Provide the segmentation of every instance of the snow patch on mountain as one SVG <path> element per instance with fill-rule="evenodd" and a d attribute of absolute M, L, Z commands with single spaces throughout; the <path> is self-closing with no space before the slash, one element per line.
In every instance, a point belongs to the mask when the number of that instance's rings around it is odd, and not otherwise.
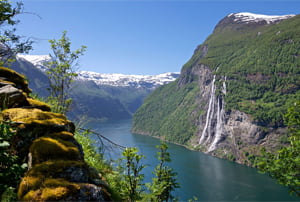
<path fill-rule="evenodd" d="M 295 16 L 294 14 L 284 15 L 279 16 L 275 15 L 267 15 L 257 14 L 246 12 L 242 12 L 240 13 L 232 13 L 227 16 L 228 17 L 235 17 L 234 22 L 243 22 L 247 24 L 251 23 L 255 23 L 263 21 L 266 21 L 268 25 L 269 24 L 284 20 Z"/>
<path fill-rule="evenodd" d="M 83 81 L 92 81 L 99 85 L 103 85 L 119 87 L 125 87 L 144 88 L 153 89 L 157 87 L 168 83 L 175 80 L 181 74 L 177 72 L 173 73 L 165 73 L 157 75 L 136 75 L 114 74 L 105 74 L 87 71 L 79 71 L 76 80 Z M 46 71 L 45 63 L 51 61 L 51 57 L 48 55 L 17 55 L 17 59 L 25 60 L 31 63 L 42 71 Z"/>
<path fill-rule="evenodd" d="M 145 88 L 149 88 L 151 89 L 168 83 L 175 80 L 175 79 L 179 77 L 179 73 L 165 73 L 157 75 L 136 75 L 114 74 L 103 74 L 94 72 L 84 71 L 79 71 L 77 79 L 80 80 L 86 80 L 93 81 L 98 85 L 120 86 L 125 87 Z"/>
<path fill-rule="evenodd" d="M 17 57 L 17 59 L 25 60 L 29 62 L 35 66 L 36 67 L 43 71 L 46 71 L 45 63 L 49 62 L 51 61 L 51 57 L 48 55 L 26 55 L 18 54 Z"/>

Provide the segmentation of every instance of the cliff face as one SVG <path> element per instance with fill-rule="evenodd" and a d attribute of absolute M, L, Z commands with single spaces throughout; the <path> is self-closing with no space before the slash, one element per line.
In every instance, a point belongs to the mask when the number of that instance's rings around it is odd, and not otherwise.
<path fill-rule="evenodd" d="M 284 144 L 280 142 L 285 136 L 286 130 L 284 127 L 276 128 L 266 128 L 259 126 L 251 116 L 241 111 L 234 109 L 230 110 L 226 110 L 226 105 L 225 98 L 227 93 L 226 76 L 218 76 L 212 72 L 209 68 L 204 65 L 200 65 L 193 71 L 193 75 L 198 77 L 196 79 L 199 86 L 199 91 L 197 97 L 197 103 L 201 103 L 200 107 L 195 109 L 195 112 L 199 110 L 203 112 L 200 116 L 196 124 L 196 132 L 190 140 L 191 145 L 206 153 L 223 158 L 229 159 L 244 164 L 251 165 L 251 162 L 253 155 L 257 155 L 263 147 L 273 150 L 277 149 Z"/>
<path fill-rule="evenodd" d="M 246 13 L 240 14 L 230 14 L 220 21 L 213 32 L 202 45 L 198 46 L 190 60 L 183 66 L 180 78 L 176 81 L 153 92 L 146 100 L 144 104 L 134 115 L 132 132 L 146 134 L 159 137 L 169 141 L 185 145 L 216 156 L 236 161 L 240 163 L 251 165 L 254 155 L 258 155 L 262 146 L 271 151 L 285 145 L 286 129 L 283 116 L 290 105 L 300 99 L 300 59 L 299 55 L 300 45 L 299 28 L 300 16 L 265 16 Z"/>
<path fill-rule="evenodd" d="M 50 112 L 50 107 L 46 104 L 30 98 L 28 84 L 23 76 L 7 68 L 0 67 L 0 99 L 1 105 L 5 108 L 1 113 L 1 122 L 9 124 L 15 128 L 15 134 L 12 141 L 10 149 L 22 160 L 27 160 L 29 168 L 22 179 L 18 189 L 18 199 L 24 201 L 48 201 L 57 200 L 80 201 L 111 201 L 110 195 L 107 190 L 107 186 L 98 174 L 97 171 L 85 163 L 84 156 L 81 146 L 74 137 L 75 126 L 64 115 Z"/>

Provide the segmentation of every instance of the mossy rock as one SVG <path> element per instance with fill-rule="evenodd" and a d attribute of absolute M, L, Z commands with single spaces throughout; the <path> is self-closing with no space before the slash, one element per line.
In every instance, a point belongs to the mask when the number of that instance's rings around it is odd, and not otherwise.
<path fill-rule="evenodd" d="M 27 158 L 30 146 L 32 142 L 39 137 L 63 131 L 74 133 L 75 128 L 74 124 L 66 119 L 65 115 L 49 112 L 45 112 L 39 109 L 12 108 L 8 109 L 2 111 L 0 120 L 7 121 L 12 123 L 16 129 L 16 134 L 13 138 L 11 143 L 12 147 L 16 151 L 18 156 L 22 159 Z"/>
<path fill-rule="evenodd" d="M 29 176 L 36 177 L 51 178 L 49 177 L 56 178 L 63 178 L 69 181 L 76 182 L 82 182 L 86 183 L 89 182 L 89 171 L 88 166 L 84 161 L 64 160 L 49 160 L 35 165 L 28 171 L 26 175 Z"/>
<path fill-rule="evenodd" d="M 83 160 L 83 157 L 79 150 L 79 148 L 71 142 L 63 140 L 59 138 L 41 137 L 35 140 L 34 140 L 29 150 L 32 156 L 32 165 L 38 164 L 48 160 L 62 159 L 63 160 Z"/>
<path fill-rule="evenodd" d="M 32 92 L 32 91 L 28 86 L 28 82 L 26 80 L 25 76 L 22 75 L 18 73 L 11 69 L 3 67 L 0 67 L 0 71 L 1 79 L 5 81 L 8 81 L 14 83 L 17 88 L 22 90 L 23 91 L 28 94 Z"/>
<path fill-rule="evenodd" d="M 52 133 L 47 136 L 54 138 L 58 138 L 69 141 L 75 140 L 74 135 L 75 134 L 65 131 L 60 131 L 62 132 Z"/>
<path fill-rule="evenodd" d="M 21 182 L 19 188 L 18 192 L 18 196 L 19 200 L 26 201 L 54 201 L 66 199 L 66 197 L 69 197 L 79 192 L 80 188 L 80 187 L 77 183 L 73 183 L 61 178 L 46 178 L 28 177 L 24 177 Z"/>
<path fill-rule="evenodd" d="M 90 167 L 83 161 L 57 160 L 51 160 L 38 164 L 34 165 L 25 175 L 22 180 L 19 186 L 18 192 L 18 196 L 19 200 L 26 201 L 49 201 L 53 200 L 80 201 L 111 201 L 110 195 L 105 184 L 96 185 L 91 183 L 89 177 L 90 173 Z"/>
<path fill-rule="evenodd" d="M 30 98 L 27 98 L 27 100 L 29 104 L 31 107 L 39 109 L 43 111 L 47 111 L 50 112 L 51 110 L 51 109 L 50 105 L 47 104 L 38 100 Z"/>
<path fill-rule="evenodd" d="M 50 132 L 54 132 L 67 131 L 73 133 L 74 133 L 75 129 L 74 125 L 71 121 L 67 120 L 65 116 L 61 114 L 49 112 L 46 112 L 39 109 L 35 109 L 15 108 L 10 108 L 12 109 L 7 109 L 3 111 L 2 112 L 3 119 L 9 121 L 9 120 L 18 124 L 18 128 L 20 129 L 24 129 L 27 127 L 33 126 L 35 128 L 42 128 L 43 131 L 44 129 L 44 134 L 49 134 Z"/>
<path fill-rule="evenodd" d="M 33 178 L 24 177 L 20 185 L 18 196 L 19 200 L 26 201 L 112 201 L 111 197 L 105 188 L 97 186 L 92 184 L 84 183 L 75 183 L 67 181 L 61 178 L 47 178 L 43 180 L 37 180 Z"/>
<path fill-rule="evenodd" d="M 84 155 L 83 149 L 81 143 L 80 145 L 74 137 L 74 134 L 71 133 L 66 131 L 60 131 L 62 132 L 52 133 L 46 136 L 47 137 L 53 138 L 56 139 L 60 139 L 66 141 L 68 141 L 74 144 L 79 150 L 81 156 L 83 157 Z"/>

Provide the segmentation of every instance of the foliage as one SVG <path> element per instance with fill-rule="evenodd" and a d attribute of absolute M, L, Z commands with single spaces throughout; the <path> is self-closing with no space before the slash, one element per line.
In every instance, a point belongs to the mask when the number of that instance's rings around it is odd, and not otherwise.
<path fill-rule="evenodd" d="M 103 154 L 101 151 L 97 151 L 96 145 L 95 147 L 96 141 L 92 139 L 91 138 L 91 132 L 90 134 L 89 130 L 86 130 L 82 132 L 76 131 L 75 134 L 75 138 L 82 147 L 82 148 L 84 152 L 84 160 L 91 166 L 97 169 L 98 173 L 99 172 L 103 175 L 106 173 L 110 172 L 112 168 L 109 165 L 104 159 Z"/>
<path fill-rule="evenodd" d="M 281 149 L 274 154 L 265 152 L 263 154 L 263 158 L 261 158 L 257 164 L 258 167 L 261 171 L 269 173 L 271 177 L 275 178 L 279 183 L 284 185 L 288 187 L 291 193 L 294 193 L 300 197 L 300 136 L 300 100 L 294 104 L 294 107 L 289 108 L 288 112 L 285 117 L 287 124 L 289 128 L 289 135 L 290 135 L 289 139 L 290 145 L 287 147 Z"/>
<path fill-rule="evenodd" d="M 196 125 L 194 120 L 199 114 L 197 113 L 193 113 L 197 111 L 196 99 L 198 88 L 195 82 L 179 87 L 175 81 L 171 83 L 160 87 L 146 98 L 144 103 L 133 116 L 133 122 L 132 131 L 143 135 L 144 131 L 148 134 L 162 138 L 168 141 L 172 141 L 181 144 L 186 144 L 191 136 L 196 132 Z"/>
<path fill-rule="evenodd" d="M 121 168 L 118 169 L 123 170 L 124 170 L 124 174 L 122 176 L 123 180 L 122 184 L 121 182 L 123 188 L 122 192 L 122 196 L 124 196 L 126 200 L 132 201 L 136 201 L 142 199 L 141 195 L 144 190 L 143 186 L 144 186 L 143 180 L 144 178 L 144 174 L 141 174 L 142 169 L 146 166 L 144 165 L 140 165 L 141 159 L 145 156 L 137 154 L 138 150 L 139 149 L 132 147 L 134 148 L 126 148 L 123 152 L 122 154 L 123 156 L 122 160 L 126 162 L 124 167 L 121 163 Z"/>
<path fill-rule="evenodd" d="M 49 93 L 50 91 L 49 101 L 54 104 L 54 109 L 53 107 L 54 112 L 65 114 L 69 109 L 72 100 L 69 97 L 71 85 L 77 75 L 75 72 L 79 56 L 83 55 L 83 53 L 86 49 L 86 46 L 82 46 L 78 49 L 74 51 L 71 51 L 71 44 L 70 39 L 66 36 L 67 32 L 65 30 L 59 40 L 52 39 L 54 40 L 49 40 L 50 45 L 54 55 L 50 55 L 53 60 L 49 62 L 45 65 L 48 67 L 47 72 L 48 76 L 50 80 L 50 84 Z"/>
<path fill-rule="evenodd" d="M 164 164 L 171 161 L 169 152 L 167 152 L 168 146 L 164 143 L 156 147 L 160 150 L 157 154 L 157 156 L 159 163 L 154 172 L 156 176 L 151 183 L 147 183 L 150 193 L 146 189 L 144 182 L 144 175 L 141 171 L 147 166 L 142 164 L 143 155 L 138 154 L 138 148 L 127 148 L 123 150 L 122 155 L 123 157 L 116 161 L 114 166 L 104 159 L 103 148 L 97 149 L 95 145 L 96 141 L 92 139 L 90 129 L 80 133 L 77 130 L 75 137 L 77 141 L 81 144 L 84 154 L 84 158 L 87 163 L 98 171 L 108 183 L 113 199 L 117 201 L 135 201 L 139 200 L 150 201 L 148 200 L 157 201 L 166 201 L 175 199 L 171 193 L 174 189 L 180 187 L 175 178 L 178 175 L 172 169 Z M 105 148 L 105 145 L 101 146 Z"/>
<path fill-rule="evenodd" d="M 109 190 L 112 195 L 112 198 L 117 201 L 118 201 L 122 200 L 120 192 L 122 190 L 121 185 L 121 177 L 120 173 L 116 171 L 116 169 L 111 166 L 108 161 L 104 159 L 104 154 L 102 148 L 97 149 L 95 145 L 97 142 L 91 138 L 91 132 L 88 130 L 86 130 L 82 132 L 76 131 L 75 134 L 75 138 L 82 147 L 84 154 L 84 159 L 87 164 L 92 167 L 96 169 L 107 182 L 109 185 L 110 190 Z"/>
<path fill-rule="evenodd" d="M 19 23 L 19 21 L 14 19 L 16 16 L 22 13 L 23 5 L 21 2 L 17 2 L 14 8 L 10 1 L 6 0 L 1 0 L 0 3 L 0 28 L 1 26 L 0 33 L 0 65 L 7 65 L 7 63 L 11 62 L 12 57 L 16 55 L 18 53 L 26 53 L 30 50 L 32 49 L 32 41 L 28 39 L 26 40 L 22 40 L 22 37 L 16 34 L 16 30 L 15 25 Z"/>
<path fill-rule="evenodd" d="M 15 197 L 14 190 L 17 186 L 20 181 L 22 174 L 25 172 L 27 164 L 21 164 L 19 159 L 15 152 L 12 148 L 11 141 L 15 133 L 13 128 L 7 123 L 0 123 L 0 179 L 0 195 L 3 200 L 11 200 Z"/>
<path fill-rule="evenodd" d="M 148 185 L 150 192 L 150 197 L 151 201 L 158 201 L 158 202 L 171 200 L 172 201 L 176 200 L 175 197 L 170 193 L 176 188 L 180 188 L 179 183 L 176 182 L 176 179 L 177 173 L 173 171 L 173 169 L 165 165 L 167 162 L 171 162 L 170 154 L 167 151 L 168 147 L 166 143 L 161 143 L 161 145 L 156 146 L 159 150 L 157 153 L 157 158 L 159 161 L 159 163 L 155 169 L 154 173 L 156 177 L 152 179 L 152 183 Z"/>

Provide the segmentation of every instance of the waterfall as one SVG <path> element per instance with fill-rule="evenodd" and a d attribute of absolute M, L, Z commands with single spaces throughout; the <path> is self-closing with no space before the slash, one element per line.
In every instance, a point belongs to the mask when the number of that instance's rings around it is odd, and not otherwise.
<path fill-rule="evenodd" d="M 216 97 L 215 93 L 216 89 L 215 83 L 216 75 L 214 75 L 211 88 L 209 102 L 208 108 L 206 116 L 206 120 L 199 142 L 199 144 L 203 144 L 208 146 L 208 152 L 215 150 L 217 145 L 222 139 L 223 133 L 223 129 L 225 122 L 225 103 L 223 99 L 223 95 L 226 95 L 226 75 L 224 78 L 221 89 L 222 94 L 217 97 Z"/>
<path fill-rule="evenodd" d="M 215 150 L 216 148 L 217 143 L 222 139 L 222 135 L 224 122 L 224 114 L 225 116 L 224 107 L 224 101 L 222 100 L 222 96 L 218 96 L 217 109 L 217 121 L 215 131 L 214 139 L 208 150 L 208 152 Z"/>
<path fill-rule="evenodd" d="M 211 127 L 208 126 L 211 126 L 211 120 L 213 116 L 214 112 L 215 93 L 215 81 L 216 75 L 214 75 L 212 83 L 210 95 L 209 104 L 207 112 L 205 125 L 201 135 L 201 137 L 199 141 L 199 144 L 202 144 L 203 142 L 208 128 L 208 136 L 210 136 Z"/>

